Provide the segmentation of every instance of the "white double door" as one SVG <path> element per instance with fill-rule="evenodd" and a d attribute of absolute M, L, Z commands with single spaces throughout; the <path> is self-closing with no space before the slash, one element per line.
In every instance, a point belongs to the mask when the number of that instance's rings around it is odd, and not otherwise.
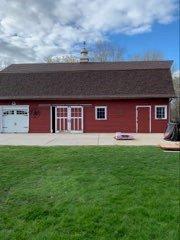
<path fill-rule="evenodd" d="M 28 132 L 29 128 L 29 107 L 27 106 L 3 106 L 1 107 L 0 108 L 0 132 L 7 133 L 23 133 Z"/>
<path fill-rule="evenodd" d="M 56 109 L 56 132 L 83 132 L 83 107 L 81 106 L 57 106 Z"/>

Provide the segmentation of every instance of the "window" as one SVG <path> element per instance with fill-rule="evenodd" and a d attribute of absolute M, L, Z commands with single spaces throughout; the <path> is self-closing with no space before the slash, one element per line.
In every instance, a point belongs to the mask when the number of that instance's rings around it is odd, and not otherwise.
<path fill-rule="evenodd" d="M 24 110 L 17 110 L 17 115 L 28 115 L 28 112 Z"/>
<path fill-rule="evenodd" d="M 155 119 L 167 119 L 167 106 L 155 106 Z"/>
<path fill-rule="evenodd" d="M 4 113 L 3 114 L 4 116 L 9 115 L 14 115 L 14 110 L 6 110 L 2 112 Z"/>
<path fill-rule="evenodd" d="M 96 107 L 95 108 L 95 119 L 98 120 L 107 120 L 107 107 L 105 106 L 98 106 Z"/>

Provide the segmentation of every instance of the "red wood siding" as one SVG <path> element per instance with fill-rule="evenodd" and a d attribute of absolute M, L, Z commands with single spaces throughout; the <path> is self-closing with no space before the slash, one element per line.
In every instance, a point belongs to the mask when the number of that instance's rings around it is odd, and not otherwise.
<path fill-rule="evenodd" d="M 30 125 L 29 132 L 35 133 L 40 132 L 38 133 L 43 133 L 50 132 L 50 107 L 48 106 L 39 106 L 39 104 L 37 103 L 31 103 L 30 106 L 30 122 L 29 127 Z"/>
<path fill-rule="evenodd" d="M 26 105 L 30 105 L 30 127 L 29 132 L 33 133 L 38 132 L 40 133 L 51 132 L 50 121 L 50 105 L 55 104 L 75 104 L 79 105 L 84 104 L 84 132 L 99 132 L 104 133 L 120 131 L 125 132 L 136 132 L 136 106 L 143 105 L 151 105 L 151 128 L 153 133 L 164 132 L 168 122 L 169 116 L 169 106 L 168 109 L 168 120 L 155 120 L 155 105 L 169 105 L 169 99 L 142 99 L 136 100 L 94 100 L 64 101 L 59 100 L 45 101 L 16 101 L 16 104 Z M 95 120 L 95 106 L 107 106 L 107 120 Z M 12 103 L 12 101 L 0 101 L 0 105 L 7 105 Z"/>

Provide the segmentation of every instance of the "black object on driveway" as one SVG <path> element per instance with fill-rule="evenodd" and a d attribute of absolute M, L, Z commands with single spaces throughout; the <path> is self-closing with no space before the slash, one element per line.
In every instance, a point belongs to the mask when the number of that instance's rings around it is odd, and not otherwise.
<path fill-rule="evenodd" d="M 164 135 L 164 139 L 168 141 L 180 141 L 180 122 L 172 123 L 172 122 L 168 124 L 166 131 Z"/>

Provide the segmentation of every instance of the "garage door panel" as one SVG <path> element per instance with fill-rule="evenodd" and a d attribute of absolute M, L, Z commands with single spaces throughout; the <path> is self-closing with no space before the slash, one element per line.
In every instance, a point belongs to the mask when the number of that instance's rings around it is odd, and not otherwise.
<path fill-rule="evenodd" d="M 23 133 L 28 132 L 29 128 L 29 107 L 23 107 L 17 106 L 15 107 L 3 107 L 2 110 L 2 132 L 7 133 L 15 133 L 13 132 L 19 133 Z"/>

